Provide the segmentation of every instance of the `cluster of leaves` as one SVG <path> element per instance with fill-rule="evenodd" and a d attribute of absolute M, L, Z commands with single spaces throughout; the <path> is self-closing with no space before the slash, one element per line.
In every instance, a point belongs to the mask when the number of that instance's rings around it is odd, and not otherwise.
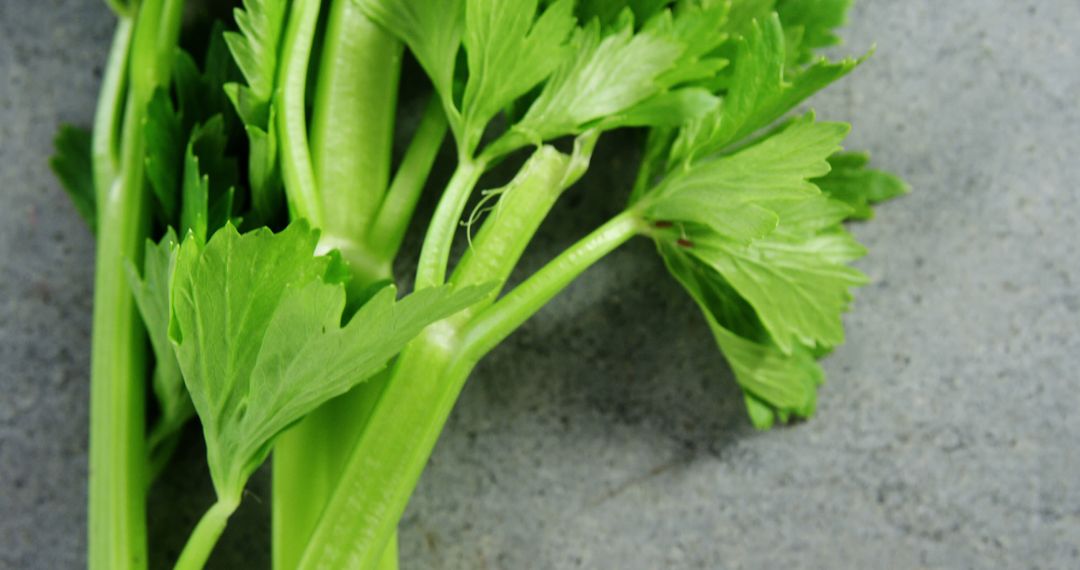
<path fill-rule="evenodd" d="M 792 120 L 783 118 L 810 96 L 853 70 L 863 59 L 825 60 L 815 51 L 839 43 L 833 29 L 842 24 L 851 0 L 799 0 L 585 2 L 521 2 L 520 10 L 499 9 L 497 1 L 467 0 L 434 3 L 364 0 L 363 9 L 406 42 L 428 74 L 443 101 L 462 155 L 471 158 L 485 137 L 492 141 L 479 155 L 493 161 L 514 150 L 569 135 L 595 134 L 620 127 L 643 126 L 650 128 L 633 203 L 654 225 L 652 234 L 669 269 L 701 307 L 746 396 L 750 416 L 758 428 L 812 414 L 823 374 L 815 359 L 843 341 L 842 315 L 851 301 L 850 289 L 866 279 L 847 264 L 864 253 L 841 225 L 846 219 L 867 219 L 872 204 L 907 192 L 903 183 L 891 175 L 867 169 L 865 154 L 840 152 L 847 125 L 818 122 L 811 113 Z M 503 132 L 488 134 L 490 121 L 501 109 L 510 109 Z M 459 48 L 464 50 L 467 71 L 460 69 Z"/>
<path fill-rule="evenodd" d="M 224 510 L 234 509 L 246 481 L 288 427 L 381 369 L 427 326 L 464 311 L 450 326 L 460 333 L 483 315 L 504 310 L 495 297 L 558 196 L 584 175 L 598 138 L 616 129 L 637 128 L 645 141 L 637 177 L 624 212 L 638 232 L 652 238 L 669 271 L 700 307 L 742 390 L 751 421 L 760 428 L 812 415 L 823 373 L 816 360 L 844 341 L 842 316 L 865 277 L 849 264 L 865 253 L 843 224 L 872 217 L 873 205 L 908 191 L 899 178 L 869 168 L 866 154 L 841 149 L 849 127 L 798 109 L 810 96 L 855 69 L 865 58 L 828 61 L 817 50 L 833 46 L 851 0 L 352 0 L 361 12 L 406 45 L 428 76 L 445 117 L 435 147 L 448 125 L 457 146 L 458 170 L 446 187 L 421 251 L 416 292 L 399 300 L 385 281 L 345 289 L 357 270 L 328 248 L 365 242 L 354 235 L 319 244 L 318 215 L 334 204 L 307 204 L 319 195 L 308 146 L 304 95 L 320 20 L 318 3 L 248 0 L 235 13 L 236 32 L 213 26 L 201 63 L 179 48 L 170 60 L 171 81 L 148 98 L 139 130 L 144 171 L 135 173 L 152 198 L 147 221 L 154 227 L 139 264 L 128 259 L 127 276 L 156 360 L 152 382 L 160 413 L 149 437 L 151 469 L 157 471 L 168 458 L 180 428 L 196 413 L 202 422 L 212 480 Z M 471 193 L 485 170 L 523 148 L 532 153 L 509 185 L 486 195 L 500 200 L 447 282 L 449 251 Z M 83 217 L 98 231 L 93 140 L 87 132 L 65 127 L 57 137 L 54 167 Z M 544 303 L 588 265 L 552 266 L 558 276 L 533 289 Z M 403 449 L 382 476 L 403 481 L 423 453 Z M 439 397 L 409 409 L 428 411 L 436 431 L 446 416 Z M 518 324 L 532 313 L 511 306 L 502 317 Z M 573 138 L 573 152 L 557 151 L 556 140 Z M 287 200 L 292 223 L 283 228 L 281 202 Z M 428 166 L 409 175 L 420 188 Z M 408 225 L 412 205 L 393 223 Z M 200 536 L 195 546 L 211 545 L 216 536 Z M 122 13 L 134 8 L 118 0 L 112 3 Z"/>
<path fill-rule="evenodd" d="M 281 192 L 275 166 L 261 160 L 273 156 L 273 137 L 266 138 L 270 98 L 259 71 L 241 67 L 252 86 L 236 84 L 237 71 L 230 49 L 241 64 L 265 60 L 245 38 L 265 33 L 248 29 L 266 22 L 251 22 L 238 12 L 246 37 L 214 27 L 201 69 L 189 52 L 176 49 L 169 88 L 156 90 L 148 105 L 144 126 L 146 178 L 154 199 L 150 213 L 164 237 L 146 243 L 141 269 L 128 260 L 128 279 L 154 354 L 153 390 L 158 404 L 158 418 L 148 437 L 151 474 L 158 474 L 171 455 L 183 425 L 198 412 L 207 441 L 210 470 L 219 498 L 237 498 L 251 472 L 264 461 L 278 435 L 315 408 L 376 373 L 424 327 L 477 301 L 487 293 L 486 288 L 432 288 L 396 301 L 395 288 L 384 283 L 347 309 L 345 289 L 351 274 L 337 253 L 314 256 L 319 233 L 300 219 L 276 234 L 258 223 L 273 213 L 273 192 Z M 58 133 L 52 166 L 92 230 L 97 224 L 89 131 L 65 125 Z M 248 137 L 250 173 L 245 187 L 235 155 L 246 147 L 239 136 L 241 124 Z M 238 225 L 257 228 L 241 236 Z"/>
<path fill-rule="evenodd" d="M 817 121 L 812 113 L 776 122 L 811 95 L 852 70 L 861 60 L 830 61 L 812 58 L 812 49 L 837 43 L 830 29 L 840 23 L 848 2 L 822 2 L 812 8 L 798 2 L 780 2 L 776 13 L 756 15 L 724 50 L 732 55 L 726 76 L 715 82 L 722 104 L 677 129 L 652 131 L 634 199 L 654 225 L 653 236 L 669 270 L 700 306 L 745 395 L 750 418 L 759 429 L 813 413 L 823 374 L 815 359 L 844 341 L 841 316 L 851 302 L 850 288 L 865 283 L 865 277 L 847 264 L 865 253 L 841 224 L 846 220 L 870 217 L 870 205 L 907 192 L 905 184 L 894 176 L 865 168 L 869 159 L 864 154 L 839 152 L 849 126 Z"/>

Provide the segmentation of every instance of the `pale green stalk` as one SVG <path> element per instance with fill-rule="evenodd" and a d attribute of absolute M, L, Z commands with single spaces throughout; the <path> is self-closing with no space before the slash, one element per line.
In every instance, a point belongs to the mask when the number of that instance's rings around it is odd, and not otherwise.
<path fill-rule="evenodd" d="M 461 156 L 457 167 L 445 189 L 428 228 L 422 248 L 417 268 L 416 289 L 439 286 L 444 283 L 454 238 L 459 228 L 459 223 L 472 192 L 487 165 L 479 160 Z"/>
<path fill-rule="evenodd" d="M 147 561 L 145 502 L 147 467 L 145 432 L 146 350 L 144 333 L 125 276 L 126 263 L 140 259 L 147 228 L 143 125 L 147 105 L 154 90 L 167 83 L 183 5 L 182 0 L 144 0 L 133 20 L 120 20 L 104 82 L 102 98 L 95 121 L 94 164 L 98 211 L 98 225 L 91 355 L 88 545 L 87 566 L 92 570 L 121 570 L 145 568 Z M 120 142 L 115 141 L 121 99 L 124 105 Z"/>
<path fill-rule="evenodd" d="M 224 530 L 230 517 L 239 505 L 239 498 L 220 499 L 204 514 L 197 524 L 179 557 L 174 570 L 200 570 L 204 568 L 214 547 Z"/>
<path fill-rule="evenodd" d="M 426 107 L 412 140 L 403 157 L 400 166 L 368 231 L 366 242 L 371 250 L 379 257 L 392 260 L 396 257 L 440 148 L 448 129 L 448 123 L 440 101 L 433 95 Z"/>
<path fill-rule="evenodd" d="M 367 425 L 351 455 L 342 478 L 318 524 L 299 567 L 304 570 L 331 568 L 369 568 L 375 566 L 393 532 L 465 381 L 478 360 L 582 272 L 642 229 L 637 213 L 623 213 L 580 241 L 496 304 L 483 311 L 472 326 L 456 317 L 431 326 L 399 355 L 386 391 L 371 412 Z"/>
<path fill-rule="evenodd" d="M 308 143 L 306 109 L 305 105 L 308 67 L 320 9 L 321 0 L 294 0 L 291 6 L 282 48 L 283 57 L 278 76 L 279 96 L 275 98 L 277 125 L 280 146 L 282 174 L 291 215 L 295 219 L 305 219 L 314 226 L 322 227 L 323 214 L 316 184 Z"/>

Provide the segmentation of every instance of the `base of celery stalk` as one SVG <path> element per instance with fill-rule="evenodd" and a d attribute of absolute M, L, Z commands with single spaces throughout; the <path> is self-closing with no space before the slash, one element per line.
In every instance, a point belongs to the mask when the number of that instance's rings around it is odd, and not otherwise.
<path fill-rule="evenodd" d="M 173 570 L 200 570 L 204 568 L 215 545 L 226 527 L 228 520 L 239 505 L 239 498 L 224 498 L 218 500 L 203 516 L 196 525 Z"/>
<path fill-rule="evenodd" d="M 283 570 L 295 568 L 331 494 L 339 481 L 350 451 L 354 446 L 365 424 L 357 419 L 366 416 L 374 406 L 385 385 L 388 375 L 383 373 L 324 405 L 281 436 L 275 445 L 272 457 L 273 464 L 272 483 L 272 550 L 273 568 Z"/>
<path fill-rule="evenodd" d="M 378 564 L 394 533 L 410 496 L 473 365 L 458 359 L 456 328 L 444 322 L 431 326 L 402 352 L 395 364 L 389 384 L 374 408 L 345 468 L 341 482 L 328 503 L 298 568 L 371 568 Z"/>

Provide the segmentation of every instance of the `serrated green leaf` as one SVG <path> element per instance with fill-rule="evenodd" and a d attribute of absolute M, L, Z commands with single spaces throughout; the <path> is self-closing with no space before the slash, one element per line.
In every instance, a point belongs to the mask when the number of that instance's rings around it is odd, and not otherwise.
<path fill-rule="evenodd" d="M 630 11 L 635 21 L 642 22 L 647 21 L 673 2 L 673 0 L 581 0 L 574 11 L 581 22 L 588 23 L 595 19 L 603 26 L 610 26 L 615 24 L 626 10 Z"/>
<path fill-rule="evenodd" d="M 248 177 L 252 206 L 258 218 L 264 222 L 273 218 L 283 201 L 283 195 L 277 153 L 277 135 L 274 123 L 273 99 L 279 62 L 278 52 L 284 30 L 287 5 L 286 0 L 245 0 L 242 10 L 238 8 L 234 12 L 239 32 L 225 32 L 222 36 L 248 85 L 229 83 L 223 85 L 224 94 L 233 105 L 244 126 L 249 142 Z M 209 75 L 214 68 L 208 58 L 207 67 Z"/>
<path fill-rule="evenodd" d="M 244 0 L 242 9 L 238 8 L 234 10 L 234 17 L 240 32 L 226 32 L 223 37 L 225 41 L 255 98 L 263 102 L 268 102 L 273 94 L 278 64 L 278 51 L 284 28 L 287 3 L 285 0 Z"/>
<path fill-rule="evenodd" d="M 660 93 L 620 113 L 609 116 L 602 121 L 599 128 L 604 130 L 622 127 L 648 126 L 657 127 L 679 127 L 691 121 L 697 120 L 714 110 L 719 103 L 719 99 L 703 88 L 692 87 Z"/>
<path fill-rule="evenodd" d="M 181 120 L 182 132 L 190 132 L 197 124 L 203 120 L 207 105 L 204 100 L 205 90 L 200 70 L 191 55 L 178 47 L 174 55 L 174 61 L 172 67 L 172 85 L 176 92 L 178 105 L 177 110 Z"/>
<path fill-rule="evenodd" d="M 481 299 L 490 289 L 483 287 L 451 292 L 448 287 L 430 288 L 396 301 L 393 288 L 385 288 L 362 307 L 346 324 L 342 322 L 346 299 L 344 285 L 324 282 L 331 260 L 313 255 L 319 236 L 301 220 L 276 235 L 263 228 L 241 236 L 230 224 L 214 235 L 206 245 L 191 237 L 182 245 L 175 265 L 170 333 L 191 398 L 203 425 L 211 476 L 219 497 L 237 499 L 250 473 L 262 463 L 279 434 L 315 408 L 371 376 L 428 324 L 450 315 Z"/>
<path fill-rule="evenodd" d="M 787 50 L 789 63 L 793 65 L 802 65 L 814 59 L 816 50 L 841 44 L 841 38 L 833 31 L 845 24 L 847 13 L 852 4 L 852 0 L 777 0 L 776 9 L 789 41 Z"/>
<path fill-rule="evenodd" d="M 752 24 L 746 38 L 740 38 L 726 95 L 717 110 L 690 124 L 681 131 L 671 150 L 671 164 L 690 162 L 724 149 L 772 123 L 817 91 L 848 73 L 862 61 L 849 59 L 834 63 L 823 61 L 814 64 L 790 78 L 785 79 L 785 56 L 784 34 L 778 18 L 774 14 L 761 22 Z"/>
<path fill-rule="evenodd" d="M 569 134 L 579 134 L 592 122 L 624 111 L 662 92 L 664 88 L 658 78 L 675 65 L 685 47 L 665 35 L 644 30 L 636 35 L 628 24 L 604 37 L 598 23 L 594 22 L 584 28 L 579 28 L 571 41 L 572 56 L 554 73 L 522 119 L 513 127 L 513 131 L 529 141 L 547 140 Z"/>
<path fill-rule="evenodd" d="M 726 29 L 732 34 L 738 36 L 747 36 L 751 31 L 755 21 L 766 20 L 775 9 L 777 0 L 732 0 L 726 25 Z"/>
<path fill-rule="evenodd" d="M 843 341 L 841 315 L 851 302 L 850 288 L 865 283 L 862 274 L 845 264 L 862 253 L 862 248 L 838 225 L 851 211 L 846 205 L 824 196 L 810 180 L 829 173 L 828 158 L 836 152 L 849 127 L 842 123 L 816 123 L 810 113 L 768 137 L 733 154 L 697 162 L 686 169 L 673 172 L 644 200 L 645 214 L 653 219 L 692 224 L 655 233 L 662 242 L 676 245 L 721 276 L 737 294 L 751 305 L 777 348 L 787 356 L 800 347 L 832 347 Z"/>
<path fill-rule="evenodd" d="M 675 66 L 663 74 L 658 80 L 666 87 L 704 85 L 713 80 L 716 74 L 728 65 L 728 60 L 718 49 L 727 42 L 730 36 L 727 23 L 731 4 L 724 2 L 707 2 L 685 1 L 677 4 L 673 12 L 661 12 L 646 23 L 646 30 L 666 36 L 682 45 L 684 49 Z"/>
<path fill-rule="evenodd" d="M 572 13 L 573 0 L 557 0 L 537 16 L 538 0 L 467 0 L 464 33 L 464 46 L 467 56 L 469 74 L 462 101 L 463 131 L 461 146 L 471 155 L 487 124 L 497 113 L 547 78 L 568 54 L 564 42 L 575 23 Z"/>
<path fill-rule="evenodd" d="M 777 227 L 779 217 L 770 210 L 754 203 L 718 200 L 711 192 L 691 192 L 674 195 L 647 210 L 647 215 L 661 223 L 692 223 L 707 226 L 710 230 L 739 243 L 748 243 L 752 240 L 767 235 Z"/>
<path fill-rule="evenodd" d="M 791 200 L 779 200 L 762 203 L 776 214 L 779 220 L 783 220 L 783 226 L 777 229 L 782 233 L 791 237 L 813 236 L 825 230 L 836 226 L 849 216 L 852 210 L 848 205 L 824 195 L 820 195 Z"/>
<path fill-rule="evenodd" d="M 225 154 L 227 140 L 222 117 L 218 114 L 206 123 L 195 128 L 191 135 L 184 157 L 184 163 L 180 230 L 184 236 L 191 230 L 200 240 L 205 241 L 209 235 L 231 218 L 233 195 L 237 180 L 236 161 Z"/>
<path fill-rule="evenodd" d="M 362 10 L 373 20 L 402 40 L 409 48 L 431 79 L 444 104 L 444 110 L 451 125 L 460 124 L 461 117 L 453 102 L 453 82 L 455 66 L 465 27 L 465 0 L 357 0 Z"/>
<path fill-rule="evenodd" d="M 848 131 L 848 126 L 841 123 L 815 123 L 812 114 L 808 114 L 772 136 L 730 155 L 700 161 L 685 169 L 677 169 L 660 183 L 646 203 L 645 212 L 650 219 L 659 221 L 696 223 L 705 225 L 729 240 L 741 243 L 764 236 L 776 228 L 780 218 L 774 210 L 785 207 L 785 200 L 797 205 L 821 192 L 808 180 L 826 174 L 830 168 L 826 158 L 839 149 L 839 144 Z"/>
<path fill-rule="evenodd" d="M 144 129 L 146 144 L 146 173 L 164 221 L 168 224 L 175 224 L 179 203 L 184 151 L 183 133 L 179 114 L 174 108 L 167 90 L 159 89 L 153 95 L 148 105 Z"/>
<path fill-rule="evenodd" d="M 91 146 L 92 137 L 90 131 L 69 125 L 61 125 L 54 139 L 54 153 L 49 162 L 51 168 L 61 183 L 62 187 L 68 195 L 77 211 L 87 224 L 92 233 L 96 233 L 97 217 Z"/>
<path fill-rule="evenodd" d="M 169 228 L 166 235 L 156 244 L 147 239 L 141 275 L 130 260 L 127 265 L 127 275 L 129 284 L 150 340 L 155 359 L 152 387 L 160 410 L 160 414 L 148 437 L 148 454 L 152 473 L 157 473 L 167 461 L 175 445 L 181 428 L 195 413 L 187 392 L 173 348 L 168 335 L 170 312 L 170 286 L 173 268 L 179 243 L 173 230 Z"/>
<path fill-rule="evenodd" d="M 744 298 L 752 305 L 779 348 L 787 355 L 798 345 L 833 347 L 842 343 L 844 338 L 841 316 L 848 308 L 852 299 L 850 289 L 866 283 L 866 278 L 857 270 L 837 262 L 832 256 L 820 254 L 820 250 L 832 251 L 837 237 L 821 242 L 819 238 L 799 239 L 784 236 L 779 232 L 745 245 L 703 233 L 690 235 L 691 246 L 689 253 L 718 272 Z"/>
<path fill-rule="evenodd" d="M 810 350 L 799 345 L 789 354 L 785 354 L 771 341 L 751 306 L 714 270 L 691 257 L 680 247 L 660 241 L 658 247 L 668 269 L 693 298 L 704 314 L 719 348 L 729 363 L 742 390 L 750 419 L 757 429 L 769 429 L 776 421 L 785 422 L 792 416 L 806 418 L 813 414 L 816 402 L 816 390 L 825 379 Z"/>
<path fill-rule="evenodd" d="M 209 177 L 201 172 L 198 158 L 195 154 L 193 143 L 189 143 L 184 156 L 184 164 L 182 190 L 182 203 L 180 219 L 180 228 L 183 235 L 192 234 L 202 241 L 206 240 L 208 236 L 209 218 Z"/>
<path fill-rule="evenodd" d="M 202 70 L 188 52 L 178 48 L 174 56 L 172 84 L 177 96 L 178 105 L 177 110 L 181 118 L 182 132 L 190 132 L 196 125 L 205 123 L 214 117 L 221 116 L 226 122 L 226 132 L 231 130 L 235 122 L 225 88 L 231 77 L 232 65 L 218 25 L 211 32 L 211 36 Z"/>
<path fill-rule="evenodd" d="M 910 192 L 910 188 L 902 179 L 888 172 L 867 168 L 869 161 L 869 155 L 865 153 L 846 152 L 835 154 L 828 159 L 832 168 L 828 174 L 812 181 L 824 192 L 834 199 L 846 203 L 851 209 L 850 219 L 867 220 L 874 217 L 872 205 L 898 197 Z"/>

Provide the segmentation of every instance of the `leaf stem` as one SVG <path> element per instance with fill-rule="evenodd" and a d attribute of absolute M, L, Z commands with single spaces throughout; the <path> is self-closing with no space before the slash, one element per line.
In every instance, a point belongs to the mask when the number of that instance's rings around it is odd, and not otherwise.
<path fill-rule="evenodd" d="M 348 454 L 366 423 L 358 420 L 367 416 L 377 400 L 389 374 L 382 374 L 358 386 L 346 394 L 327 403 L 281 436 L 275 444 L 273 455 L 272 547 L 273 569 L 284 570 L 296 568 L 316 524 L 341 476 Z"/>
<path fill-rule="evenodd" d="M 560 255 L 542 270 L 474 319 L 475 325 L 460 325 L 455 317 L 431 326 L 399 355 L 385 391 L 370 413 L 368 423 L 352 452 L 339 483 L 315 529 L 299 566 L 301 570 L 324 568 L 374 568 L 398 522 L 461 389 L 477 361 L 583 271 L 643 229 L 638 213 L 632 210 L 620 214 Z"/>
<path fill-rule="evenodd" d="M 91 353 L 88 554 L 88 567 L 94 570 L 145 568 L 146 562 L 145 494 L 146 460 L 144 434 L 145 350 L 143 332 L 123 271 L 126 259 L 137 259 L 147 226 L 140 167 L 135 164 L 142 153 L 139 125 L 142 115 L 130 96 L 124 130 L 125 146 L 124 175 L 113 183 L 99 203 Z"/>
<path fill-rule="evenodd" d="M 498 203 L 487 216 L 480 230 L 470 242 L 470 246 L 462 256 L 450 278 L 456 287 L 492 282 L 504 284 L 529 243 L 564 189 L 562 181 L 570 158 L 549 146 L 543 146 L 537 150 L 508 185 L 496 191 Z M 493 302 L 493 297 L 485 303 Z M 469 310 L 476 311 L 478 306 Z"/>
<path fill-rule="evenodd" d="M 322 219 L 319 252 L 337 248 L 353 270 L 352 290 L 362 290 L 373 283 L 391 278 L 391 257 L 373 253 L 365 238 L 385 193 L 390 169 L 397 91 L 403 47 L 399 41 L 369 20 L 353 0 L 333 0 L 329 6 L 317 84 L 310 142 L 311 166 L 319 196 Z M 367 382 L 316 410 L 279 439 L 274 448 L 272 550 L 273 568 L 284 570 L 295 568 L 307 540 L 341 474 L 342 465 L 364 424 L 364 418 L 382 389 L 379 382 Z"/>
<path fill-rule="evenodd" d="M 418 265 L 416 281 L 416 289 L 438 286 L 444 283 L 454 238 L 458 229 L 459 222 L 473 190 L 486 167 L 485 163 L 477 159 L 462 157 L 441 198 L 428 229 L 422 248 Z"/>
<path fill-rule="evenodd" d="M 127 87 L 127 66 L 134 26 L 133 20 L 128 17 L 119 17 L 108 58 L 96 108 L 92 138 L 93 171 L 97 202 L 102 204 L 105 198 L 104 193 L 111 185 L 116 178 L 120 160 L 120 138 Z"/>
<path fill-rule="evenodd" d="M 453 326 L 443 322 L 431 326 L 402 352 L 394 366 L 390 381 L 371 413 L 367 424 L 349 458 L 339 483 L 314 531 L 298 567 L 303 570 L 322 568 L 375 568 L 387 547 L 405 506 L 472 365 L 458 359 L 456 335 Z"/>
<path fill-rule="evenodd" d="M 399 566 L 398 541 L 398 536 L 396 532 L 390 537 L 385 548 L 384 548 L 382 557 L 379 563 L 378 570 L 397 570 Z"/>
<path fill-rule="evenodd" d="M 333 0 L 330 5 L 316 87 L 310 138 L 311 154 L 317 187 L 322 204 L 324 231 L 357 241 L 362 241 L 385 193 L 389 180 L 395 113 L 403 47 L 401 42 L 368 19 L 354 0 Z"/>
<path fill-rule="evenodd" d="M 145 422 L 146 361 L 144 332 L 126 279 L 125 264 L 140 257 L 148 225 L 145 196 L 143 120 L 153 90 L 168 81 L 172 53 L 178 37 L 183 0 L 144 0 L 133 19 L 120 21 L 103 88 L 103 101 L 95 119 L 95 171 L 99 207 L 91 352 L 88 517 L 88 567 L 92 570 L 123 570 L 144 568 L 147 564 L 145 506 L 147 468 Z M 125 101 L 121 128 L 119 170 L 115 170 L 115 133 L 121 96 Z"/>
<path fill-rule="evenodd" d="M 278 108 L 276 115 L 282 165 L 282 173 L 292 217 L 306 219 L 315 227 L 323 227 L 322 213 L 308 143 L 305 99 L 306 95 L 308 66 L 321 4 L 320 0 L 295 0 L 291 5 L 287 28 L 282 47 L 284 58 L 279 70 L 278 85 L 279 92 L 274 101 Z"/>
<path fill-rule="evenodd" d="M 175 570 L 200 570 L 204 568 L 214 547 L 224 530 L 230 517 L 235 511 L 239 504 L 239 500 L 235 498 L 220 498 L 200 519 L 188 540 L 175 565 Z"/>
<path fill-rule="evenodd" d="M 493 282 L 503 286 L 542 223 L 564 191 L 578 180 L 587 169 L 600 131 L 589 131 L 576 138 L 573 153 L 568 156 L 547 145 L 538 148 L 508 185 L 498 191 L 498 202 L 456 267 L 450 280 L 458 287 Z M 495 300 L 494 296 L 469 309 L 470 316 Z"/>
<path fill-rule="evenodd" d="M 448 122 L 438 97 L 433 95 L 426 106 L 424 113 L 400 164 L 388 191 L 368 232 L 366 241 L 376 254 L 386 259 L 394 259 L 399 250 L 437 155 L 448 129 Z"/>
<path fill-rule="evenodd" d="M 468 359 L 477 360 L 487 354 L 577 277 L 597 261 L 643 230 L 643 223 L 636 210 L 628 210 L 616 216 L 565 251 L 497 302 L 476 316 L 466 327 L 463 332 L 462 350 Z"/>

